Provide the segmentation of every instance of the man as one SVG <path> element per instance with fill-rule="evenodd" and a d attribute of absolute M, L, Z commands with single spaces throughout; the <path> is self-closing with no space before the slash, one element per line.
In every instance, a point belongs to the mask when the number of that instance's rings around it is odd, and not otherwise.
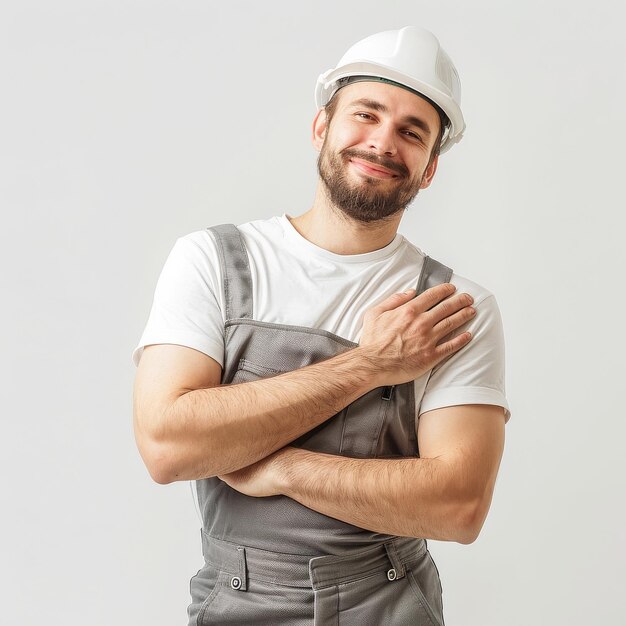
<path fill-rule="evenodd" d="M 466 544 L 475 541 L 489 509 L 504 443 L 504 425 L 509 415 L 504 395 L 502 329 L 493 295 L 428 257 L 396 232 L 405 207 L 435 176 L 440 154 L 460 139 L 464 129 L 456 70 L 434 36 L 421 28 L 409 27 L 374 35 L 354 45 L 335 68 L 320 77 L 316 93 L 319 110 L 313 124 L 313 143 L 318 152 L 319 185 L 312 208 L 303 214 L 211 228 L 179 238 L 161 274 L 150 319 L 134 356 L 138 365 L 134 410 L 137 445 L 153 479 L 160 483 L 195 479 L 203 522 L 202 541 L 205 564 L 192 581 L 188 624 L 398 624 L 443 624 L 442 592 L 438 573 L 425 544 L 429 538 Z"/>

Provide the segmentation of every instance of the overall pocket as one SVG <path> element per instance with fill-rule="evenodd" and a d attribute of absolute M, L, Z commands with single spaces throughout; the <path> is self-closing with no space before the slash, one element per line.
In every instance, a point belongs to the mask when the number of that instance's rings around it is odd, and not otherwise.
<path fill-rule="evenodd" d="M 361 458 L 369 458 L 375 456 L 381 431 L 386 418 L 386 414 L 392 400 L 383 398 L 387 388 L 375 388 L 354 401 L 344 409 L 345 415 L 341 437 L 340 454 Z"/>
<path fill-rule="evenodd" d="M 428 550 L 419 558 L 406 564 L 406 575 L 410 582 L 419 601 L 422 605 L 432 621 L 433 626 L 444 626 L 443 610 L 442 589 L 440 580 L 437 569 L 431 556 Z"/>
<path fill-rule="evenodd" d="M 219 571 L 212 587 L 201 606 L 200 607 L 197 618 L 197 626 L 205 626 L 216 623 L 214 621 L 210 620 L 208 611 L 222 589 L 224 589 L 229 579 L 228 575 L 224 571 Z"/>
<path fill-rule="evenodd" d="M 306 588 L 291 587 L 248 577 L 247 590 L 235 590 L 230 583 L 234 574 L 223 573 L 213 593 L 209 596 L 199 612 L 197 626 L 241 626 L 245 625 L 256 626 L 310 626 L 313 618 L 313 592 Z"/>
<path fill-rule="evenodd" d="M 223 573 L 215 568 L 212 564 L 206 563 L 204 567 L 191 579 L 190 588 L 192 602 L 188 608 L 189 625 L 194 626 L 202 624 L 202 620 L 205 613 L 217 594 L 224 579 Z"/>
<path fill-rule="evenodd" d="M 346 414 L 341 444 L 341 454 L 362 458 L 398 458 L 418 455 L 416 428 L 416 416 L 413 381 L 399 385 L 375 388 L 346 407 Z"/>
<path fill-rule="evenodd" d="M 276 376 L 285 372 L 267 366 L 254 363 L 244 358 L 241 358 L 236 371 L 232 379 L 229 384 L 232 384 L 251 381 Z"/>
<path fill-rule="evenodd" d="M 334 587 L 322 589 L 316 592 L 316 600 L 315 615 L 321 618 L 315 621 L 315 626 L 326 626 L 331 623 L 340 626 L 442 626 L 423 599 L 423 594 L 417 593 L 413 581 L 408 575 L 392 581 L 388 579 L 386 572 L 377 572 L 358 579 L 338 584 Z"/>

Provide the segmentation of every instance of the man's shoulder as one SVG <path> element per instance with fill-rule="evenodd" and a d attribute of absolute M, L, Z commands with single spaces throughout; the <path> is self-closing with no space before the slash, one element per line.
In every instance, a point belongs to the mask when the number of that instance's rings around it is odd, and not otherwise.
<path fill-rule="evenodd" d="M 450 282 L 457 287 L 457 293 L 468 293 L 474 298 L 474 306 L 477 306 L 489 298 L 494 299 L 494 293 L 481 284 L 478 283 L 454 272 L 453 273 Z"/>
<path fill-rule="evenodd" d="M 413 257 L 421 263 L 424 258 L 429 257 L 441 264 L 452 269 L 453 273 L 450 282 L 456 286 L 458 293 L 469 293 L 474 299 L 475 305 L 495 295 L 491 291 L 481 284 L 472 280 L 457 272 L 457 268 L 446 259 L 437 255 L 432 255 L 426 252 L 404 237 L 405 247 L 406 253 Z"/>

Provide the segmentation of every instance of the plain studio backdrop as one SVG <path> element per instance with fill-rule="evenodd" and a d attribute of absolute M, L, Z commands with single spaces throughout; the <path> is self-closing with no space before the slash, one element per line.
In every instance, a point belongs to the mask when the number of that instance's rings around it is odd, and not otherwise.
<path fill-rule="evenodd" d="M 403 218 L 399 231 L 428 253 L 495 292 L 501 308 L 507 341 L 507 394 L 513 411 L 491 511 L 478 540 L 470 545 L 428 541 L 443 582 L 446 626 L 624 624 L 626 568 L 624 427 L 623 250 L 625 98 L 623 21 L 620 2 L 496 2 L 320 1 L 316 3 L 104 0 L 19 1 L 0 8 L 0 143 L 2 372 L 0 620 L 3 624 L 114 625 L 185 624 L 189 579 L 201 565 L 199 522 L 188 483 L 153 484 L 136 450 L 132 429 L 133 350 L 146 323 L 157 278 L 176 237 L 207 226 L 305 212 L 313 200 L 316 155 L 309 141 L 316 76 L 334 65 L 351 43 L 374 32 L 417 23 L 436 33 L 461 75 L 467 132 L 463 141 L 442 157 L 433 185 L 418 196 Z"/>

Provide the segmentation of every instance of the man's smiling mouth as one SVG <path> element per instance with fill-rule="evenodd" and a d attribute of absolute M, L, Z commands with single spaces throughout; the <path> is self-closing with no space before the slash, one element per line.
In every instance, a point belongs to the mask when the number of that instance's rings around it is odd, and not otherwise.
<path fill-rule="evenodd" d="M 387 179 L 397 178 L 398 174 L 388 169 L 381 166 L 365 160 L 356 158 L 350 158 L 349 161 L 358 171 L 368 176 Z"/>

